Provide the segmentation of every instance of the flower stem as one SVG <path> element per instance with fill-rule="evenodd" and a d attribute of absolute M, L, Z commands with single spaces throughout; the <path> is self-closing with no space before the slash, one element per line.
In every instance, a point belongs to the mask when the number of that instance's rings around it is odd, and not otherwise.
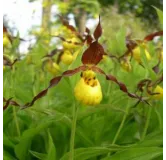
<path fill-rule="evenodd" d="M 18 136 L 20 137 L 21 133 L 20 135 L 20 129 L 17 117 L 16 110 L 15 106 L 13 106 L 13 113 L 14 121 L 15 123 Z M 15 80 L 14 82 L 15 79 L 14 74 L 15 73 L 15 69 L 13 66 L 13 69 L 11 71 L 11 89 L 10 93 L 13 92 L 13 96 L 15 94 L 14 85 Z"/>
<path fill-rule="evenodd" d="M 144 140 L 145 136 L 146 136 L 147 130 L 149 126 L 150 119 L 152 110 L 152 107 L 149 107 L 148 110 L 146 121 L 144 129 L 142 135 L 141 140 Z"/>
<path fill-rule="evenodd" d="M 128 114 L 129 106 L 129 104 L 126 109 L 126 113 L 124 115 L 120 125 L 113 140 L 112 144 L 116 144 L 115 143 L 118 137 L 120 132 L 123 127 Z"/>
<path fill-rule="evenodd" d="M 162 121 L 160 113 L 158 111 L 156 105 L 155 108 L 155 112 L 157 116 L 159 124 L 159 127 L 161 131 L 162 129 Z"/>
<path fill-rule="evenodd" d="M 76 101 L 73 107 L 73 111 L 72 115 L 73 113 L 73 118 L 71 130 L 70 146 L 70 158 L 68 159 L 73 160 L 74 160 L 74 150 L 75 138 L 76 126 L 77 118 L 78 108 L 76 104 Z"/>
<path fill-rule="evenodd" d="M 16 109 L 13 105 L 13 114 L 15 123 L 18 136 L 20 137 L 21 133 L 20 135 L 20 130 L 18 121 L 16 113 Z"/>

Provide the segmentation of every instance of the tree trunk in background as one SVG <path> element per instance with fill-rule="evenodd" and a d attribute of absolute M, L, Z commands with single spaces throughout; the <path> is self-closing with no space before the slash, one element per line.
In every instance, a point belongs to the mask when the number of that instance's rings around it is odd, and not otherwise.
<path fill-rule="evenodd" d="M 45 31 L 50 31 L 50 23 L 51 11 L 51 7 L 52 5 L 51 0 L 43 0 L 42 16 L 42 25 L 41 26 L 44 30 Z"/>
<path fill-rule="evenodd" d="M 85 31 L 85 27 L 86 23 L 87 15 L 86 11 L 82 9 L 79 9 L 75 15 L 75 19 L 76 25 L 77 26 L 80 33 L 84 33 Z"/>

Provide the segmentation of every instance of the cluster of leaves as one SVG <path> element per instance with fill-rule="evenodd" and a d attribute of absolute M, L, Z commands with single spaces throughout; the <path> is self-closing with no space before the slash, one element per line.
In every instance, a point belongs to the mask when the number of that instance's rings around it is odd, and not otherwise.
<path fill-rule="evenodd" d="M 105 160 L 110 159 L 120 160 L 123 156 L 123 160 L 132 159 L 140 160 L 145 159 L 162 159 L 162 100 L 153 100 L 152 90 L 148 87 L 154 87 L 158 84 L 162 83 L 162 62 L 156 64 L 156 60 L 148 63 L 143 50 L 141 56 L 142 63 L 141 65 L 132 59 L 132 72 L 123 71 L 120 65 L 120 60 L 132 52 L 135 47 L 138 46 L 138 42 L 125 37 L 124 32 L 119 32 L 117 38 L 116 42 L 110 45 L 111 49 L 103 47 L 99 41 L 102 34 L 102 29 L 99 17 L 99 22 L 92 37 L 88 28 L 83 36 L 78 33 L 76 29 L 62 18 L 62 23 L 80 39 L 84 45 L 80 53 L 72 64 L 64 67 L 62 73 L 54 77 L 46 71 L 42 71 L 42 57 L 54 57 L 58 58 L 58 53 L 56 48 L 50 48 L 50 54 L 47 54 L 48 50 L 43 47 L 41 41 L 37 41 L 36 45 L 29 51 L 32 59 L 31 63 L 27 63 L 27 56 L 19 61 L 10 64 L 9 68 L 4 70 L 4 126 L 4 159 L 18 159 L 22 160 L 35 159 L 46 159 L 51 160 L 60 159 L 64 160 L 69 159 L 70 153 L 70 138 L 73 115 L 71 113 L 75 104 L 79 106 L 75 139 L 74 159 L 84 160 L 87 159 L 101 159 Z M 98 77 L 101 83 L 103 94 L 103 99 L 101 104 L 95 107 L 86 107 L 76 102 L 73 93 L 73 88 L 80 75 L 76 73 L 89 69 L 99 74 Z M 154 37 L 163 35 L 161 31 L 149 35 L 144 38 L 143 42 L 148 43 L 149 49 L 155 58 L 157 55 L 155 45 L 153 41 Z M 58 37 L 64 42 L 73 43 L 60 36 Z M 117 43 L 119 43 L 119 51 L 115 52 L 117 48 Z M 108 56 L 105 61 L 103 56 Z M 23 110 L 19 107 L 28 108 Z M 115 82 L 110 84 L 109 80 Z M 134 93 L 129 93 L 130 89 Z M 120 82 L 118 79 L 126 83 Z"/>

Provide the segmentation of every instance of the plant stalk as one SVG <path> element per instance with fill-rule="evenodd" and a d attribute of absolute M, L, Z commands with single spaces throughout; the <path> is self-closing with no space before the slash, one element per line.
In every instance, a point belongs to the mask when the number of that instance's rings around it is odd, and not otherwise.
<path fill-rule="evenodd" d="M 16 109 L 14 105 L 13 107 L 13 114 L 14 120 L 16 127 L 17 133 L 19 137 L 21 136 L 20 129 L 17 117 L 16 113 Z M 15 77 L 14 76 L 15 70 L 14 66 L 11 72 L 11 89 L 10 93 L 11 93 L 13 89 L 13 95 L 15 93 L 14 90 L 14 83 Z"/>
<path fill-rule="evenodd" d="M 159 124 L 159 127 L 161 131 L 162 129 L 162 121 L 160 113 L 158 111 L 156 105 L 155 108 L 155 112 L 157 116 Z"/>
<path fill-rule="evenodd" d="M 78 108 L 76 104 L 76 101 L 73 107 L 73 111 L 72 115 L 73 113 L 73 118 L 71 130 L 70 146 L 70 156 L 69 160 L 74 160 L 74 151 L 75 139 L 76 125 L 77 120 Z"/>
<path fill-rule="evenodd" d="M 148 110 L 146 121 L 144 129 L 142 135 L 141 140 L 144 140 L 145 136 L 146 136 L 147 130 L 149 126 L 150 119 L 152 110 L 152 107 L 149 107 Z"/>
<path fill-rule="evenodd" d="M 123 128 L 124 124 L 128 114 L 129 106 L 129 104 L 126 109 L 126 112 L 123 116 L 123 118 L 119 127 L 113 140 L 112 144 L 115 144 L 118 137 L 122 128 Z"/>

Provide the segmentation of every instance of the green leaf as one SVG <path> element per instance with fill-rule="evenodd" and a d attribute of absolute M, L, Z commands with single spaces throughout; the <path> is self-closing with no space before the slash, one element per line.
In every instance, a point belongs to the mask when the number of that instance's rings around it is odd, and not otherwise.
<path fill-rule="evenodd" d="M 126 30 L 123 28 L 122 27 L 116 35 L 117 45 L 118 43 L 118 48 L 117 48 L 119 53 L 122 54 L 125 52 L 126 48 Z"/>
<path fill-rule="evenodd" d="M 6 146 L 13 148 L 14 146 L 14 145 L 11 140 L 10 140 L 8 136 L 7 137 L 5 133 L 3 133 L 3 145 Z"/>
<path fill-rule="evenodd" d="M 115 146 L 111 147 L 113 148 L 109 147 L 110 148 L 102 147 L 97 147 L 81 148 L 75 149 L 74 154 L 74 158 L 80 160 L 87 160 L 87 159 L 95 157 L 101 155 L 108 153 L 112 151 L 120 150 L 120 148 Z M 68 160 L 70 152 L 69 154 L 69 152 L 65 154 L 60 160 Z"/>
<path fill-rule="evenodd" d="M 153 7 L 156 11 L 159 18 L 160 24 L 163 25 L 163 11 L 162 11 L 156 7 L 154 5 Z"/>
<path fill-rule="evenodd" d="M 3 150 L 3 160 L 15 160 L 17 159 L 13 157 L 10 153 L 5 150 Z"/>
<path fill-rule="evenodd" d="M 35 157 L 41 160 L 47 159 L 46 158 L 47 155 L 46 154 L 33 151 L 30 150 L 29 152 Z"/>
<path fill-rule="evenodd" d="M 48 133 L 49 143 L 48 154 L 46 158 L 46 160 L 56 160 L 56 149 L 54 145 L 53 140 L 50 134 L 51 133 Z"/>
<path fill-rule="evenodd" d="M 163 144 L 163 135 L 160 131 L 159 133 L 152 133 L 146 136 L 146 139 L 145 137 L 144 141 L 138 143 L 138 146 L 150 147 L 154 146 L 155 147 L 164 145 Z"/>
<path fill-rule="evenodd" d="M 143 147 L 141 148 L 134 148 L 126 149 L 122 151 L 116 153 L 112 156 L 109 157 L 109 159 L 114 160 L 150 160 L 163 154 L 163 149 L 159 147 Z M 106 160 L 105 158 L 104 160 Z"/>
<path fill-rule="evenodd" d="M 19 145 L 18 143 L 15 147 L 15 153 L 17 157 L 21 160 L 26 160 L 29 152 L 28 152 L 30 149 L 32 140 L 34 136 L 38 134 L 43 130 L 46 128 L 48 128 L 52 123 L 63 119 L 62 115 L 61 114 L 59 118 L 58 114 L 57 116 L 51 117 L 47 117 L 43 119 L 34 125 L 33 128 L 31 128 L 25 131 L 20 139 Z"/>

